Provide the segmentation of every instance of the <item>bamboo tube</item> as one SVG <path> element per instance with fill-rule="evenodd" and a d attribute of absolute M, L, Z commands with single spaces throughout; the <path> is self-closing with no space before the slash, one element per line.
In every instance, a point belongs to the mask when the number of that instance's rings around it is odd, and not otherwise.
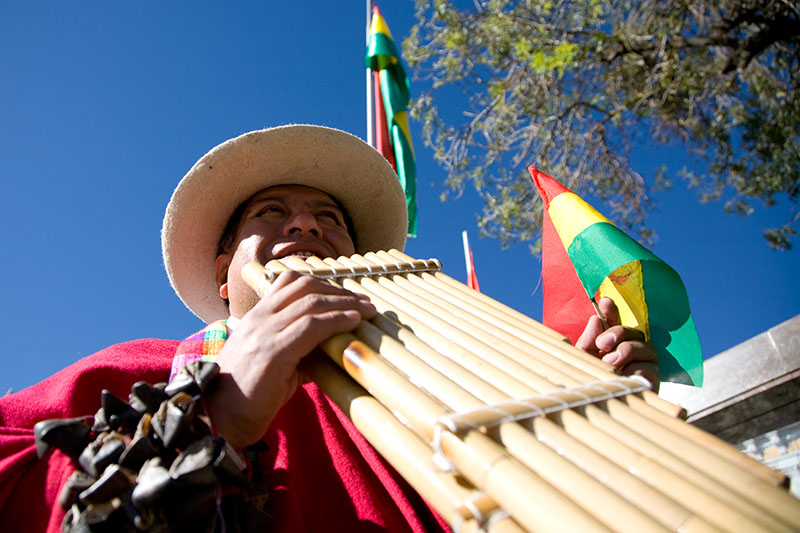
<path fill-rule="evenodd" d="M 732 515 L 735 515 L 737 513 L 732 513 Z M 743 522 L 746 523 L 746 522 L 747 521 Z"/>
<path fill-rule="evenodd" d="M 690 439 L 691 443 L 689 447 L 710 450 L 717 449 L 719 444 L 704 442 L 709 440 L 708 436 L 695 428 L 688 432 L 683 429 L 686 424 L 659 412 L 636 396 L 631 395 L 622 400 L 609 400 L 601 404 L 606 410 L 596 405 L 589 405 L 581 410 L 583 414 L 570 410 L 549 417 L 538 417 L 529 424 L 535 434 L 542 440 L 542 445 L 533 439 L 534 444 L 529 441 L 533 436 L 517 424 L 504 424 L 492 431 L 506 444 L 506 450 L 518 454 L 523 461 L 528 462 L 543 475 L 551 485 L 565 487 L 570 483 L 556 481 L 554 472 L 559 468 L 547 470 L 547 459 L 551 449 L 556 449 L 572 462 L 562 467 L 568 471 L 574 469 L 573 464 L 584 466 L 588 464 L 592 467 L 586 471 L 609 485 L 614 478 L 616 468 L 630 469 L 650 485 L 644 485 L 646 492 L 656 492 L 655 500 L 651 495 L 634 499 L 656 518 L 673 529 L 704 531 L 710 529 L 712 523 L 717 527 L 729 530 L 787 530 L 793 527 L 794 511 L 790 509 L 780 518 L 776 518 L 776 510 L 768 505 L 764 508 L 762 503 L 754 504 L 745 498 L 749 495 L 742 490 L 732 491 L 726 486 L 730 483 L 729 475 L 707 477 L 705 473 L 691 471 L 694 466 L 703 462 L 692 458 L 688 467 L 691 483 L 668 471 L 661 462 L 683 464 L 681 460 L 662 448 L 661 432 L 654 442 L 648 427 L 642 436 L 640 426 L 633 422 L 638 417 L 668 420 L 670 425 L 678 424 L 680 429 L 677 433 L 685 434 L 700 433 L 700 438 Z M 425 308 L 428 309 L 437 302 L 447 298 L 447 294 L 442 292 L 440 287 L 430 290 L 413 280 L 432 274 L 390 274 L 398 269 L 391 265 L 380 265 L 380 268 L 385 268 L 389 274 L 379 279 L 378 283 L 373 284 L 375 280 L 365 278 L 359 282 L 352 280 L 342 280 L 345 286 L 355 284 L 372 299 L 385 297 L 393 302 L 388 304 L 389 313 L 397 315 L 406 324 L 405 314 L 410 312 L 400 309 L 391 309 L 397 302 L 397 292 L 411 293 L 410 299 L 426 298 Z M 486 487 L 493 487 L 494 497 L 510 498 L 509 504 L 525 517 L 525 527 L 529 527 L 539 519 L 524 514 L 525 503 L 515 499 L 508 489 L 494 485 L 500 472 L 506 473 L 506 469 L 522 468 L 513 461 L 498 455 L 496 468 L 492 460 L 474 458 L 458 468 L 473 469 L 471 475 Z M 435 395 L 444 395 L 447 400 L 444 403 L 459 411 L 477 401 L 474 391 L 481 391 L 481 401 L 495 403 L 498 396 L 497 381 L 491 380 L 487 383 L 462 369 L 475 380 L 475 384 L 464 385 L 460 377 L 456 381 L 457 385 L 444 386 L 445 393 L 437 390 Z M 431 355 L 431 348 L 421 348 L 426 345 L 407 329 L 386 317 L 373 321 L 389 335 L 404 338 L 403 342 L 408 344 L 413 353 L 411 357 L 421 357 L 427 360 Z M 665 496 L 657 491 L 659 477 L 662 482 L 670 479 L 674 481 L 669 487 L 677 498 L 679 503 L 667 499 L 654 507 L 667 508 L 670 512 L 652 513 L 647 506 Z M 471 323 L 477 320 L 478 325 L 489 321 L 482 317 L 475 318 L 474 304 L 469 302 L 465 305 L 470 312 L 465 315 L 453 317 L 448 316 L 448 321 L 444 321 L 445 327 L 449 321 Z M 442 447 L 461 457 L 470 457 L 474 450 L 460 448 L 458 444 L 450 441 L 451 437 L 445 437 L 442 442 Z M 534 373 L 534 385 L 542 390 L 552 390 L 559 386 Z M 446 363 L 440 368 L 438 363 L 431 365 L 450 377 L 453 368 L 461 368 L 446 357 L 438 357 L 451 365 L 448 371 Z M 423 413 L 418 413 L 411 409 L 411 419 L 404 412 L 400 415 L 405 419 L 412 420 L 417 416 L 417 422 L 429 423 L 430 419 Z M 514 476 L 522 476 L 520 483 L 527 484 L 535 491 L 541 488 L 526 475 L 523 468 L 523 473 L 515 473 Z M 753 469 L 756 474 L 745 473 L 733 478 L 741 481 L 754 478 L 762 481 L 766 476 L 758 475 L 758 469 Z M 377 261 L 370 253 L 368 258 L 353 257 L 361 263 L 370 265 L 366 270 L 374 269 Z M 462 444 L 477 442 L 476 447 L 485 445 L 472 432 L 464 437 Z M 634 448 L 626 446 L 614 432 L 615 426 L 617 431 L 623 427 L 623 442 L 630 436 Z M 409 326 L 417 333 L 424 323 L 429 322 L 430 315 L 423 315 L 423 320 Z M 373 326 L 359 327 L 359 335 L 371 344 L 375 342 L 368 339 L 369 335 L 364 335 L 363 329 L 369 330 Z M 627 491 L 636 493 L 638 481 L 634 478 L 634 485 L 626 485 Z M 796 502 L 792 503 L 793 498 L 779 500 L 790 507 L 797 507 Z M 481 474 L 479 465 L 484 460 L 484 468 L 489 468 L 489 474 Z M 382 353 L 389 343 L 378 340 Z M 430 330 L 439 330 L 442 324 L 434 323 L 432 328 L 425 325 Z M 591 374 L 591 370 L 584 365 L 579 371 Z M 766 490 L 764 498 L 768 499 L 775 490 Z M 573 490 L 581 490 L 580 485 L 585 483 L 575 482 Z M 346 268 L 358 269 L 351 260 Z M 569 376 L 573 381 L 579 381 L 586 376 L 575 377 Z M 492 324 L 509 334 L 508 328 Z M 500 335 L 512 346 L 516 342 Z M 617 503 L 609 503 L 612 508 L 622 507 Z M 371 337 L 381 339 L 380 335 L 373 332 Z M 601 441 L 601 445 L 597 446 L 590 440 Z M 536 453 L 529 455 L 531 448 L 538 449 Z M 501 376 L 506 374 L 502 372 L 496 376 L 503 383 Z M 436 389 L 439 385 L 433 386 L 429 384 L 427 389 Z M 381 292 L 381 297 L 377 297 L 372 291 Z M 694 454 L 703 459 L 703 452 Z M 341 263 L 347 263 L 346 258 L 340 258 Z M 559 341 L 553 341 L 554 345 L 564 344 Z M 548 353 L 555 350 L 543 347 Z M 517 432 L 523 432 L 525 436 L 517 436 Z M 614 520 L 607 524 L 614 528 Z M 361 288 L 362 283 L 365 287 L 371 285 L 370 289 Z M 418 309 L 411 309 L 411 313 L 417 313 Z M 522 388 L 532 390 L 523 383 Z M 641 523 L 638 529 L 647 528 Z M 727 469 L 737 469 L 728 464 Z M 380 258 L 379 263 L 385 262 L 385 258 Z M 420 381 L 420 377 L 414 377 L 414 381 Z M 505 453 L 502 447 L 497 453 Z M 551 363 L 544 357 L 545 364 Z M 263 267 L 260 274 L 263 280 Z M 389 278 L 394 281 L 387 284 Z M 599 462 L 602 466 L 593 466 Z M 608 522 L 608 518 L 604 518 L 603 522 Z M 723 514 L 726 519 L 719 519 Z M 619 455 L 625 458 L 618 460 Z M 286 269 L 281 265 L 278 269 Z M 623 478 L 625 483 L 631 482 Z M 769 489 L 771 484 L 765 483 Z M 503 506 L 510 510 L 504 502 Z M 614 453 L 615 446 L 618 453 Z"/>
<path fill-rule="evenodd" d="M 454 456 L 448 455 L 464 475 L 506 509 L 522 526 L 532 530 L 545 529 L 554 531 L 563 528 L 585 531 L 602 531 L 607 529 L 567 497 L 552 488 L 508 456 L 503 448 L 478 431 L 469 431 L 463 440 L 445 432 L 442 443 Z M 448 412 L 443 407 L 398 374 L 373 351 L 351 334 L 340 334 L 323 343 L 321 347 L 335 362 L 390 410 L 398 414 L 426 440 L 432 441 L 436 420 Z M 500 479 L 505 479 L 516 487 L 509 490 Z"/>
<path fill-rule="evenodd" d="M 744 456 L 737 451 L 732 454 L 729 451 L 723 455 L 729 460 L 732 460 L 741 466 L 747 466 L 754 471 L 753 473 L 758 475 L 764 470 L 763 466 Z M 651 414 L 647 405 L 640 401 L 638 401 L 632 397 L 629 402 L 637 409 L 640 410 L 648 416 Z M 683 433 L 687 433 L 686 424 L 672 422 L 672 426 L 677 426 L 677 429 Z M 717 443 L 714 447 L 716 451 L 724 447 Z M 460 316 L 461 320 L 469 320 L 469 317 Z M 704 461 L 699 463 L 700 468 L 705 465 Z M 392 276 L 393 279 L 399 278 L 399 276 Z M 410 278 L 416 277 L 414 276 L 407 276 Z M 754 462 L 757 466 L 752 466 Z"/>
<path fill-rule="evenodd" d="M 456 474 L 442 472 L 432 465 L 430 447 L 404 426 L 381 404 L 348 377 L 329 359 L 311 354 L 301 364 L 304 374 L 317 383 L 351 420 L 356 428 L 370 443 L 449 524 L 459 524 L 461 531 L 476 531 L 482 527 L 493 533 L 516 533 L 524 531 L 510 517 L 486 524 L 477 521 L 475 515 L 488 517 L 499 508 L 495 502 L 478 491 L 466 487 Z"/>
<path fill-rule="evenodd" d="M 432 274 L 426 273 L 421 274 L 419 278 L 429 281 L 440 281 L 455 289 L 466 298 L 476 300 L 483 304 L 487 304 L 492 308 L 507 312 L 506 316 L 514 319 L 514 323 L 517 328 L 515 334 L 522 334 L 524 339 L 529 339 L 533 332 L 540 334 L 544 333 L 542 340 L 548 342 L 557 350 L 552 353 L 557 354 L 564 353 L 557 349 L 568 343 L 564 337 L 550 329 L 522 314 L 466 286 L 441 272 L 436 272 Z M 646 402 L 668 414 L 675 417 L 685 418 L 686 413 L 684 409 L 664 400 L 654 393 L 644 393 L 643 396 Z M 590 355 L 578 350 L 572 349 L 563 361 L 569 364 L 575 364 L 571 361 L 581 361 L 590 365 L 594 364 L 600 371 L 604 370 L 603 363 Z M 386 253 L 377 253 L 381 257 L 395 257 L 402 260 L 413 260 L 408 256 L 394 249 Z"/>
<path fill-rule="evenodd" d="M 760 520 L 764 521 L 764 520 L 768 521 L 770 519 L 765 517 L 763 513 L 764 512 L 755 512 L 756 516 L 760 516 Z M 741 524 L 745 524 L 747 523 L 747 519 L 746 518 L 742 518 Z M 737 499 L 740 501 L 735 501 L 732 503 L 735 503 L 742 504 L 741 499 Z M 729 515 L 733 516 L 739 514 L 734 512 Z M 773 527 L 778 527 L 773 523 L 770 525 Z M 696 505 L 695 507 L 696 510 L 701 510 Z M 409 276 L 410 279 L 414 276 Z"/>
<path fill-rule="evenodd" d="M 557 426 L 547 419 L 543 418 L 538 421 L 541 433 L 559 434 L 560 454 L 544 445 L 531 434 L 516 423 L 503 424 L 500 428 L 503 434 L 501 441 L 514 456 L 553 486 L 566 494 L 586 493 L 592 495 L 584 507 L 610 526 L 621 521 L 633 529 L 654 528 L 651 520 L 646 518 L 634 507 L 644 502 L 651 502 L 650 515 L 675 528 L 681 526 L 689 513 L 684 509 L 676 509 L 674 502 L 653 490 L 586 447 L 575 450 L 577 443 L 568 438 Z M 366 335 L 360 335 L 363 330 L 378 330 L 366 323 L 361 325 L 358 331 L 360 338 L 379 339 L 380 353 L 389 363 L 408 376 L 414 376 L 413 383 L 452 409 L 463 410 L 483 406 L 482 402 L 468 393 L 455 382 L 437 373 L 391 338 L 376 331 L 365 331 Z M 575 455 L 581 456 L 581 468 L 563 458 L 562 454 L 566 456 Z M 605 486 L 598 483 L 598 479 L 614 486 L 617 492 L 608 491 Z M 636 501 L 625 501 L 621 495 L 636 495 Z M 366 342 L 375 350 L 374 342 Z M 497 398 L 503 397 L 503 393 L 498 393 Z"/>
<path fill-rule="evenodd" d="M 470 481 L 500 504 L 523 526 L 531 530 L 558 531 L 564 528 L 585 531 L 607 531 L 606 528 L 567 497 L 552 488 L 508 456 L 503 448 L 478 431 L 469 431 L 464 440 L 446 433 L 442 445 L 457 457 L 456 466 Z M 436 420 L 448 412 L 443 407 L 414 386 L 380 359 L 379 355 L 350 334 L 339 334 L 323 343 L 321 347 L 333 360 L 391 411 L 396 413 L 424 439 L 431 442 Z M 265 285 L 257 281 L 256 286 L 263 292 Z M 488 454 L 475 453 L 474 448 L 482 450 Z M 510 482 L 515 487 L 512 491 L 506 484 Z M 243 273 L 246 282 L 250 277 Z"/>
<path fill-rule="evenodd" d="M 448 283 L 433 273 L 421 273 L 418 275 L 408 276 L 408 280 L 421 288 L 421 294 L 433 294 L 446 299 L 452 304 L 479 318 L 487 324 L 495 326 L 529 344 L 540 348 L 554 346 L 565 347 L 570 354 L 563 359 L 567 364 L 591 373 L 596 370 L 605 374 L 611 367 L 596 358 L 572 347 L 566 338 L 554 331 L 530 319 L 524 322 L 506 314 L 502 310 L 488 303 L 494 300 L 472 289 L 461 290 L 456 286 L 459 282 Z M 384 263 L 391 261 L 392 255 L 383 252 L 365 254 L 364 258 L 371 261 Z"/>
<path fill-rule="evenodd" d="M 416 303 L 416 295 L 407 288 L 402 286 L 402 276 L 393 276 L 378 277 L 377 282 L 391 292 L 397 305 L 406 309 L 414 309 L 415 313 L 422 312 L 424 317 L 435 320 L 439 323 L 446 323 L 454 332 L 452 341 L 459 343 L 501 367 L 527 369 L 531 354 L 536 359 L 536 372 L 552 383 L 553 387 L 578 385 L 580 381 L 553 365 L 552 357 L 542 356 L 541 350 L 532 350 L 528 353 L 493 334 L 491 345 L 486 344 L 481 337 L 485 337 L 484 331 L 473 323 L 468 322 L 468 315 L 457 309 L 452 309 L 438 304 L 431 298 L 424 302 L 424 306 Z M 351 257 L 358 264 L 364 264 L 367 260 L 357 254 Z"/>
<path fill-rule="evenodd" d="M 680 503 L 718 527 L 728 531 L 786 531 L 784 525 L 744 498 L 684 462 L 680 458 L 658 448 L 639 434 L 617 423 L 594 405 L 571 411 L 564 411 L 551 416 L 555 421 L 564 427 L 567 432 L 585 443 L 601 450 L 604 456 L 632 472 L 655 488 L 666 491 Z M 586 411 L 593 412 L 592 422 L 580 415 Z M 605 415 L 606 427 L 597 424 L 597 417 Z"/>
<path fill-rule="evenodd" d="M 775 524 L 770 522 L 770 518 L 769 518 L 762 512 L 755 511 L 754 515 L 762 522 L 766 521 L 771 527 L 779 527 Z M 740 520 L 740 525 L 742 526 L 750 522 L 748 520 L 745 516 L 739 516 Z M 694 509 L 702 512 L 705 509 L 710 508 L 708 507 L 700 508 L 695 505 Z M 742 503 L 741 499 L 738 499 L 738 502 L 735 498 L 733 504 L 737 504 L 741 505 Z M 732 512 L 728 514 L 731 516 L 738 516 L 740 513 Z M 407 276 L 411 278 L 415 276 Z M 395 278 L 398 276 L 392 276 Z M 715 507 L 713 506 L 709 507 L 711 508 Z M 731 524 L 729 521 L 729 527 Z M 708 513 L 705 514 L 708 516 Z"/>
<path fill-rule="evenodd" d="M 662 523 L 674 529 L 684 526 L 690 514 L 687 510 L 614 465 L 599 454 L 569 437 L 548 419 L 542 418 L 536 422 L 539 432 L 548 436 L 551 441 L 557 441 L 560 452 L 579 464 L 595 478 L 587 478 L 581 471 L 573 472 L 571 477 L 564 477 L 564 473 L 574 470 L 574 465 L 540 444 L 530 433 L 515 424 L 501 426 L 503 444 L 519 459 L 565 493 L 583 492 L 605 495 L 600 498 L 594 496 L 589 500 L 594 504 L 595 514 L 604 515 L 607 523 L 620 522 L 633 526 L 652 528 L 652 523 L 643 525 L 637 512 L 597 484 L 596 478 L 616 488 L 618 494 L 637 497 L 628 504 L 647 508 L 651 516 L 657 517 Z M 453 409 L 462 410 L 480 406 L 479 402 L 457 385 L 477 378 L 469 373 L 448 376 L 455 379 L 455 383 L 440 375 L 432 376 L 429 368 L 392 339 L 383 337 L 377 329 L 367 324 L 362 324 L 357 331 L 358 336 L 374 349 L 380 348 L 381 355 L 388 358 L 389 362 L 408 376 L 413 376 L 414 383 Z M 503 400 L 508 397 L 494 389 L 495 395 L 487 400 L 494 403 Z M 577 479 L 571 486 L 565 486 L 563 479 Z M 694 517 L 695 527 L 700 528 L 702 520 Z M 310 257 L 308 263 L 315 266 L 319 260 Z M 635 516 L 625 517 L 626 512 Z M 565 448 L 571 451 L 565 454 Z"/>
<path fill-rule="evenodd" d="M 462 324 L 454 324 L 451 316 L 445 309 L 437 308 L 434 313 L 430 308 L 418 305 L 401 290 L 395 290 L 391 281 L 383 278 L 377 280 L 365 278 L 360 282 L 364 288 L 379 296 L 390 304 L 392 310 L 405 322 L 416 324 L 424 321 L 436 334 L 432 337 L 423 337 L 422 332 L 417 332 L 415 324 L 414 330 L 423 340 L 437 346 L 444 353 L 449 353 L 449 347 L 440 339 L 442 338 L 465 349 L 490 364 L 526 383 L 535 383 L 537 388 L 548 390 L 554 390 L 564 385 L 576 384 L 575 380 L 555 369 L 544 365 L 534 370 L 516 361 L 475 336 L 474 331 L 470 332 L 468 327 Z M 541 371 L 554 373 L 558 377 L 563 378 L 567 383 L 552 383 Z M 346 266 L 350 261 L 340 258 Z"/>
<path fill-rule="evenodd" d="M 440 316 L 434 316 L 418 306 L 412 304 L 411 312 L 402 315 L 403 321 L 415 321 L 415 316 L 424 316 L 426 323 L 433 322 L 437 324 L 436 330 L 437 334 L 447 330 L 438 323 Z M 530 376 L 530 373 L 523 371 L 523 375 L 526 381 L 530 383 L 540 392 L 551 390 L 554 386 L 540 381 Z M 395 306 L 404 302 L 395 298 L 392 304 Z M 519 375 L 514 367 L 507 373 Z M 457 332 L 448 336 L 452 338 L 458 338 L 459 333 Z M 365 280 L 365 285 L 369 282 L 374 283 L 374 280 Z M 699 467 L 702 468 L 704 464 L 700 463 Z M 474 345 L 469 346 L 474 350 Z M 440 345 L 438 349 L 443 349 Z"/>
<path fill-rule="evenodd" d="M 608 371 L 608 365 L 588 354 L 571 346 L 563 336 L 522 314 L 476 291 L 440 272 L 420 274 L 419 279 L 437 286 L 437 282 L 446 284 L 449 288 L 455 288 L 455 292 L 462 296 L 462 301 L 474 300 L 475 304 L 469 304 L 471 309 L 480 308 L 476 306 L 488 304 L 490 308 L 509 311 L 505 316 L 512 321 L 500 321 L 500 327 L 508 328 L 508 332 L 531 344 L 539 344 L 536 339 L 548 344 L 553 349 L 549 351 L 563 362 L 571 366 L 580 365 L 580 369 L 587 372 L 598 379 L 603 379 L 602 374 Z M 671 416 L 685 418 L 685 413 L 684 409 L 658 397 L 656 393 L 644 393 L 645 401 Z M 397 250 L 391 250 L 387 253 L 368 254 L 371 258 L 374 254 L 388 261 L 390 257 L 402 258 L 408 260 L 413 259 Z M 541 334 L 548 331 L 552 334 L 548 334 Z"/>
<path fill-rule="evenodd" d="M 730 444 L 715 436 L 681 420 L 673 419 L 656 415 L 652 415 L 672 431 L 680 435 L 713 454 L 718 456 L 772 485 L 779 486 L 785 481 L 785 476 L 781 473 L 766 466 L 743 453 Z M 627 403 L 632 409 L 646 416 L 652 416 L 647 404 L 632 399 Z"/>
<path fill-rule="evenodd" d="M 459 384 L 479 398 L 488 403 L 496 401 L 498 389 L 487 383 L 486 376 L 494 377 L 494 383 L 502 383 L 505 391 L 513 396 L 523 397 L 531 394 L 530 387 L 508 374 L 503 372 L 459 346 L 445 340 L 432 328 L 423 322 L 412 319 L 411 322 L 414 332 L 383 315 L 379 315 L 372 321 L 380 330 L 399 340 L 406 348 L 445 375 L 456 376 Z M 367 295 L 379 310 L 390 312 L 393 308 L 377 294 L 364 288 L 355 279 L 343 279 L 342 286 L 356 292 L 360 292 Z M 420 338 L 426 337 L 435 341 L 431 346 Z M 371 335 L 371 330 L 366 330 L 361 333 L 367 336 Z M 378 343 L 381 337 L 376 337 L 372 344 Z M 308 258 L 312 262 L 321 260 L 314 258 Z M 478 380 L 478 375 L 485 376 Z M 446 352 L 450 357 L 441 354 Z"/>
<path fill-rule="evenodd" d="M 754 475 L 752 471 L 738 468 L 731 468 L 731 462 L 692 440 L 685 439 L 671 427 L 657 423 L 653 417 L 644 416 L 635 410 L 622 407 L 636 402 L 636 398 L 625 398 L 619 402 L 606 404 L 609 414 L 628 427 L 636 426 L 643 429 L 656 441 L 666 448 L 676 447 L 682 451 L 682 456 L 696 468 L 702 466 L 704 471 L 769 512 L 793 527 L 800 529 L 800 506 L 795 498 L 783 490 L 769 490 L 775 487 L 762 478 Z"/>
<path fill-rule="evenodd" d="M 506 396 L 501 391 L 487 380 L 481 379 L 476 374 L 452 359 L 444 356 L 425 343 L 410 330 L 393 321 L 380 313 L 372 322 L 381 333 L 385 333 L 399 341 L 405 348 L 444 375 L 452 377 L 456 381 L 466 390 L 486 403 L 493 403 L 497 397 Z M 527 387 L 519 381 L 511 379 L 511 390 L 526 391 Z M 485 371 L 490 374 L 501 374 L 497 369 L 489 365 L 484 365 Z M 370 333 L 359 331 L 359 336 L 366 340 Z M 379 339 L 374 339 L 370 345 L 374 348 Z"/>
<path fill-rule="evenodd" d="M 479 367 L 492 365 L 521 382 L 535 384 L 543 389 L 554 390 L 558 387 L 530 369 L 514 361 L 472 336 L 412 302 L 396 294 L 377 281 L 369 278 L 363 278 L 359 283 L 345 284 L 348 289 L 368 295 L 372 299 L 379 311 L 396 316 L 404 323 L 409 324 L 416 335 L 446 356 L 464 356 L 459 361 L 471 366 L 470 370 L 480 372 Z M 345 258 L 339 258 L 345 266 L 351 263 Z M 333 260 L 328 258 L 324 261 L 330 264 Z M 381 308 L 384 301 L 387 307 Z"/>
<path fill-rule="evenodd" d="M 501 313 L 510 319 L 518 321 L 526 326 L 536 330 L 545 335 L 551 336 L 562 343 L 567 339 L 557 332 L 531 319 L 525 315 L 512 308 L 505 305 L 500 302 L 481 293 L 473 290 L 443 273 L 439 272 L 430 276 L 447 284 L 461 292 L 472 291 L 475 295 L 467 293 L 470 297 L 474 297 L 478 299 L 486 305 Z M 395 248 L 385 252 L 378 252 L 378 255 L 389 258 L 394 258 L 403 261 L 410 261 L 414 259 Z"/>
<path fill-rule="evenodd" d="M 672 512 L 676 515 L 686 511 L 678 511 L 670 510 L 671 504 L 674 508 L 674 502 L 670 501 L 659 500 L 656 498 L 646 498 L 647 494 L 653 490 L 648 487 L 643 488 L 641 485 L 631 486 L 629 480 L 623 480 L 621 483 L 617 475 L 617 479 L 610 485 L 614 486 L 624 494 L 636 494 L 639 505 L 646 504 L 652 500 L 651 510 L 658 509 L 651 514 L 658 516 L 660 512 L 663 515 Z M 570 446 L 565 441 L 563 435 L 560 435 L 551 428 L 546 432 L 541 426 L 547 422 L 543 418 L 538 424 L 540 437 L 547 442 L 557 444 L 550 446 L 561 450 L 561 452 L 570 457 L 570 454 L 564 452 L 564 448 Z M 589 449 L 587 449 L 578 454 L 584 456 L 577 459 L 578 463 L 584 465 L 588 465 L 587 470 L 593 472 L 603 467 L 609 468 L 604 464 L 608 461 Z M 389 343 L 384 343 L 381 347 L 381 354 L 389 357 L 390 362 L 407 374 L 419 376 L 420 370 L 407 367 L 397 361 L 392 355 L 393 351 Z M 366 332 L 359 329 L 359 337 L 366 340 L 375 349 L 380 342 L 380 334 Z M 495 403 L 507 398 L 507 396 L 501 393 L 483 400 L 485 401 Z M 714 506 L 705 506 L 700 508 L 694 506 L 693 512 L 703 511 L 706 509 L 719 509 L 721 505 L 717 504 Z M 606 447 L 607 451 L 606 453 L 613 456 L 619 443 L 615 443 Z M 724 516 L 738 516 L 735 510 L 729 508 Z M 460 384 L 464 383 L 464 378 L 459 376 L 454 380 Z M 610 481 L 615 475 L 606 473 L 605 480 Z M 746 524 L 749 522 L 743 517 L 739 524 Z M 427 391 L 427 385 L 421 384 Z M 533 391 L 525 391 L 530 395 Z M 419 378 L 414 381 L 419 384 Z M 450 405 L 456 409 L 464 407 L 457 407 Z M 566 413 L 568 417 L 572 413 Z M 672 518 L 673 522 L 678 519 Z M 703 502 L 705 500 L 701 499 L 699 501 Z M 493 389 L 495 392 L 499 389 Z M 622 467 L 628 467 L 623 464 Z"/>
<path fill-rule="evenodd" d="M 633 501 L 626 501 L 619 494 L 637 494 L 637 501 L 654 499 L 658 502 L 650 507 L 674 528 L 682 525 L 688 513 L 684 510 L 678 510 L 679 518 L 665 516 L 675 506 L 673 502 L 652 491 L 648 487 L 588 449 L 582 450 L 592 456 L 581 461 L 583 465 L 592 465 L 587 470 L 602 471 L 607 481 L 613 480 L 622 487 L 619 493 L 607 490 L 605 486 L 553 450 L 542 444 L 530 433 L 516 423 L 502 425 L 503 442 L 516 458 L 565 494 L 575 494 L 584 493 L 591 496 L 582 499 L 582 506 L 602 520 L 610 527 L 615 523 L 623 523 L 635 530 L 654 530 L 658 527 L 651 517 L 640 510 Z M 361 339 L 372 339 L 371 348 L 380 350 L 382 356 L 407 376 L 413 376 L 413 383 L 452 409 L 463 410 L 483 406 L 482 402 L 467 392 L 452 380 L 438 373 L 408 351 L 394 339 L 381 333 L 369 324 L 363 322 L 357 331 Z M 540 424 L 547 424 L 550 432 L 561 431 L 551 422 L 543 418 Z M 499 391 L 494 400 L 506 398 Z"/>

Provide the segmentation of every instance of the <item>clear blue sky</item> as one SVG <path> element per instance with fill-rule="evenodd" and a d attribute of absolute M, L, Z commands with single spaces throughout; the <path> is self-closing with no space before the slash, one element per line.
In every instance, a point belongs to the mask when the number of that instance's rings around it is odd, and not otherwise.
<path fill-rule="evenodd" d="M 47 2 L 11 0 L 0 7 L 0 156 L 3 188 L 0 215 L 7 237 L 0 274 L 4 281 L 2 321 L 11 330 L 4 335 L 0 392 L 26 387 L 74 361 L 112 343 L 143 337 L 182 338 L 203 326 L 172 293 L 161 263 L 159 236 L 163 210 L 176 183 L 199 157 L 219 142 L 249 130 L 292 122 L 319 123 L 366 136 L 364 74 L 365 2 L 154 2 Z M 683 275 L 705 355 L 711 356 L 799 313 L 800 252 L 771 252 L 761 238 L 763 226 L 783 222 L 782 214 L 762 210 L 754 217 L 739 219 L 725 214 L 719 204 L 700 206 L 689 191 L 677 190 L 657 197 L 661 207 L 647 219 L 660 236 L 653 251 Z M 421 143 L 418 124 L 412 122 L 419 176 L 420 235 L 406 249 L 416 258 L 439 257 L 452 277 L 465 280 L 460 232 L 469 230 L 482 291 L 538 319 L 541 314 L 540 265 L 524 243 L 503 252 L 494 240 L 478 239 L 474 213 L 481 207 L 473 194 L 444 205 L 438 199 L 444 174 Z M 398 43 L 413 25 L 413 3 L 394 1 L 380 6 Z M 642 164 L 661 164 L 664 154 L 641 152 Z"/>

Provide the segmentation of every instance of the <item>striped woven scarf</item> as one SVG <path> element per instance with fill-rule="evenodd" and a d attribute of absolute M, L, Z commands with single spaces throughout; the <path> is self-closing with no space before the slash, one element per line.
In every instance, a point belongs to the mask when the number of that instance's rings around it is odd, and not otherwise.
<path fill-rule="evenodd" d="M 227 320 L 219 320 L 209 324 L 203 329 L 187 338 L 179 344 L 172 364 L 172 368 L 170 376 L 170 382 L 181 368 L 195 361 L 210 362 L 216 362 L 217 357 L 228 336 Z"/>

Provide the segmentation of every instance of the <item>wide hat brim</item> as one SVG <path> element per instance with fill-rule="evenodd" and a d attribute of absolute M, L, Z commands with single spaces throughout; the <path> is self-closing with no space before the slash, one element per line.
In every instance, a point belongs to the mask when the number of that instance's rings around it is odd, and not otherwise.
<path fill-rule="evenodd" d="M 215 278 L 215 262 L 218 244 L 229 218 L 237 206 L 259 191 L 275 185 L 303 185 L 326 192 L 342 205 L 351 219 L 358 253 L 404 247 L 407 233 L 407 211 L 404 191 L 393 168 L 377 151 L 355 136 L 336 129 L 311 125 L 289 125 L 246 133 L 216 146 L 199 160 L 178 184 L 167 207 L 162 228 L 162 251 L 165 268 L 173 289 L 188 308 L 206 322 L 228 317 L 228 312 L 219 294 Z"/>

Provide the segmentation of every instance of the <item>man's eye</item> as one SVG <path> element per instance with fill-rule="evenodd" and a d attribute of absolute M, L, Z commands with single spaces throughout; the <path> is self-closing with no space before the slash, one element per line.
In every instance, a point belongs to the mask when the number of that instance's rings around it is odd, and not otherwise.
<path fill-rule="evenodd" d="M 327 211 L 323 211 L 317 212 L 316 216 L 318 217 L 325 218 L 329 219 L 338 225 L 342 224 L 341 217 L 335 212 L 325 210 Z"/>
<path fill-rule="evenodd" d="M 257 211 L 256 216 L 262 216 L 272 214 L 281 214 L 283 211 L 281 207 L 274 205 L 269 205 L 263 207 Z"/>

